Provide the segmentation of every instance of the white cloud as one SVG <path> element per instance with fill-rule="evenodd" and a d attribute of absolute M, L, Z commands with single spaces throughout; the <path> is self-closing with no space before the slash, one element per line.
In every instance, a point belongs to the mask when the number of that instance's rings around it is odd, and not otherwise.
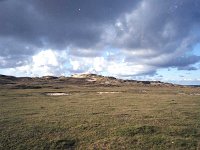
<path fill-rule="evenodd" d="M 80 61 L 70 59 L 70 64 L 72 65 L 72 69 L 75 71 L 79 70 L 81 66 L 81 62 L 78 62 Z"/>
<path fill-rule="evenodd" d="M 38 53 L 39 54 L 33 56 L 32 58 L 33 64 L 33 66 L 38 67 L 49 65 L 52 66 L 58 66 L 59 64 L 57 58 L 59 57 L 58 53 L 54 51 L 49 49 L 49 50 L 42 51 Z"/>
<path fill-rule="evenodd" d="M 114 62 L 110 62 L 107 64 L 109 64 L 107 68 L 106 68 L 110 75 L 111 74 L 112 74 L 119 77 L 128 76 L 132 76 L 142 74 L 148 73 L 152 71 L 153 71 L 154 68 L 150 66 L 147 66 L 139 64 L 132 63 L 120 62 L 121 63 Z"/>
<path fill-rule="evenodd" d="M 6 70 L 8 71 L 3 71 L 7 74 L 16 74 L 16 76 L 37 76 L 56 75 L 63 75 L 64 72 L 66 72 L 64 65 L 66 60 L 67 56 L 66 52 L 62 51 L 58 53 L 59 52 L 49 49 L 47 50 L 43 50 L 38 53 L 32 57 L 31 61 L 26 64 L 15 68 L 10 68 Z"/>
<path fill-rule="evenodd" d="M 79 73 L 100 73 L 98 74 L 104 73 L 113 76 L 119 77 L 132 76 L 140 74 L 145 74 L 151 72 L 153 72 L 155 68 L 153 66 L 145 65 L 140 64 L 135 62 L 125 62 L 124 59 L 120 59 L 120 56 L 116 55 L 107 55 L 107 57 L 98 57 L 92 58 L 84 57 L 86 58 L 72 57 L 70 59 L 70 63 L 72 67 L 72 72 Z"/>
<path fill-rule="evenodd" d="M 99 73 L 105 70 L 106 66 L 106 62 L 107 63 L 104 57 L 77 57 L 71 56 L 69 62 L 72 67 L 71 69 L 73 69 L 70 71 L 75 72 L 83 73 L 88 72 L 97 72 Z"/>

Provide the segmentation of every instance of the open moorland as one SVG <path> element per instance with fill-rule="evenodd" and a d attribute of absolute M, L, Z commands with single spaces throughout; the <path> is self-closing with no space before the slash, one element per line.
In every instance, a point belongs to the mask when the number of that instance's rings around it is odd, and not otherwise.
<path fill-rule="evenodd" d="M 196 150 L 200 149 L 200 88 L 196 87 L 188 87 L 159 82 L 123 80 L 119 80 L 112 77 L 105 77 L 92 74 L 68 77 L 57 77 L 49 76 L 38 78 L 18 78 L 10 76 L 0 76 L 0 150 L 33 149 L 67 149 L 71 150 L 76 149 L 106 150 L 111 149 L 140 149 L 144 150 L 159 149 L 190 150 Z"/>

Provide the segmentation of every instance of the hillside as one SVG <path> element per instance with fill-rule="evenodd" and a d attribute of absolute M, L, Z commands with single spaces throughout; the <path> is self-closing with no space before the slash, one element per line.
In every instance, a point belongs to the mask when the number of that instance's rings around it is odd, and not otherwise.
<path fill-rule="evenodd" d="M 61 88 L 65 86 L 66 85 L 70 85 L 89 86 L 108 86 L 106 87 L 113 86 L 128 86 L 126 85 L 133 86 L 178 86 L 176 85 L 162 82 L 158 81 L 142 81 L 130 80 L 126 80 L 118 79 L 114 77 L 110 77 L 94 74 L 76 74 L 69 77 L 62 76 L 60 77 L 50 76 L 36 77 L 30 78 L 32 77 L 16 77 L 12 76 L 0 75 L 0 82 L 1 88 L 5 87 L 10 88 L 32 89 L 39 88 L 48 87 Z"/>

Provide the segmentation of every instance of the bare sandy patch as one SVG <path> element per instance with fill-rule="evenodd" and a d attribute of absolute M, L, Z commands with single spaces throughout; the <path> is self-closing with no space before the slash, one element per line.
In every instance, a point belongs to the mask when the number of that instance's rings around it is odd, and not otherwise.
<path fill-rule="evenodd" d="M 46 93 L 46 95 L 51 96 L 66 96 L 71 94 L 68 93 Z"/>
<path fill-rule="evenodd" d="M 115 94 L 120 93 L 122 92 L 96 92 L 99 94 Z"/>
<path fill-rule="evenodd" d="M 90 78 L 92 79 L 87 79 L 86 81 L 90 82 L 94 82 L 98 80 L 95 78 Z"/>
<path fill-rule="evenodd" d="M 191 95 L 200 96 L 200 93 L 191 93 L 193 94 L 189 94 Z"/>
<path fill-rule="evenodd" d="M 187 95 L 187 94 L 183 92 L 179 92 L 178 94 L 183 95 Z"/>
<path fill-rule="evenodd" d="M 183 95 L 187 95 L 200 96 L 200 93 L 187 93 L 179 92 L 181 93 L 177 93 Z"/>

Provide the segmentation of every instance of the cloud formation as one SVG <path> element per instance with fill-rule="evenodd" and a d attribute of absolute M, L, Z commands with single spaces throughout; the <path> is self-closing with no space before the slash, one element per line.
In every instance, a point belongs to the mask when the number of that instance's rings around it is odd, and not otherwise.
<path fill-rule="evenodd" d="M 17 71 L 32 76 L 52 74 L 53 75 L 63 75 L 74 73 L 91 72 L 102 73 L 122 77 L 126 76 L 149 75 L 156 74 L 157 69 L 164 68 L 176 68 L 179 70 L 197 70 L 200 68 L 196 64 L 200 63 L 200 57 L 192 53 L 194 46 L 200 43 L 200 4 L 199 0 L 192 0 L 188 1 L 178 0 L 114 0 L 116 1 L 108 0 L 57 0 L 23 0 L 19 1 L 15 0 L 4 0 L 0 2 L 0 68 Z"/>

